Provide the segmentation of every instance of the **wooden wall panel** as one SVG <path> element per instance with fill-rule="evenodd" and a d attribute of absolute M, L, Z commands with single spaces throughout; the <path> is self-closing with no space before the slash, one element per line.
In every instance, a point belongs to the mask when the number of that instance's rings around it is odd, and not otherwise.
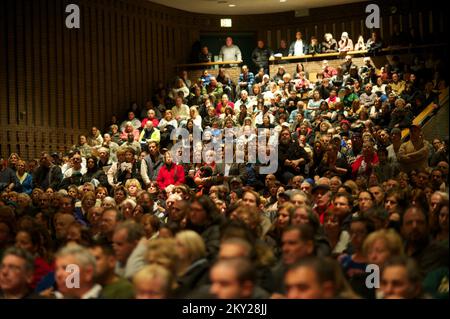
<path fill-rule="evenodd" d="M 66 73 L 64 66 L 64 50 L 63 29 L 64 19 L 62 2 L 57 0 L 56 4 L 56 8 L 55 12 L 56 16 L 56 22 L 55 26 L 56 36 L 56 81 L 57 85 L 56 94 L 56 103 L 57 115 L 55 127 L 64 127 L 66 114 L 65 115 L 64 105 L 65 101 L 64 100 L 64 78 Z M 64 136 L 64 132 L 57 132 L 56 146 L 65 144 Z"/>
<path fill-rule="evenodd" d="M 112 27 L 112 23 L 113 13 L 110 9 L 103 15 L 104 19 L 104 23 L 102 25 L 102 31 L 104 36 L 102 40 L 104 49 L 104 104 L 101 110 L 104 112 L 95 124 L 103 133 L 103 128 L 105 120 L 111 117 L 112 112 L 111 107 L 113 104 L 112 100 L 113 92 L 112 75 L 113 71 L 112 54 L 112 41 L 111 34 L 113 34 Z"/>
<path fill-rule="evenodd" d="M 123 27 L 124 20 L 124 16 L 122 13 L 118 13 L 116 22 L 116 26 L 117 54 L 117 73 L 118 93 L 119 91 L 118 99 L 119 103 L 125 100 L 125 74 L 124 53 L 124 47 L 123 43 L 124 43 L 123 39 L 124 35 L 123 36 L 124 31 Z M 123 114 L 119 114 L 118 110 L 124 106 L 119 104 L 115 115 L 120 116 Z M 120 9 L 122 9 L 125 5 L 121 4 Z M 121 12 L 123 11 L 118 11 Z"/>
<path fill-rule="evenodd" d="M 82 18 L 82 27 L 80 30 L 72 29 L 68 31 L 70 36 L 71 63 L 71 75 L 72 79 L 71 83 L 72 97 L 72 109 L 74 113 L 73 124 L 72 128 L 75 129 L 79 129 L 85 125 L 86 121 L 86 109 L 87 97 L 90 96 L 91 78 L 91 72 L 92 68 L 91 64 L 90 39 L 90 9 L 86 6 L 81 6 Z M 74 145 L 77 133 L 73 130 L 71 131 L 70 139 Z M 78 81 L 78 79 L 83 79 L 83 81 Z"/>
<path fill-rule="evenodd" d="M 7 123 L 8 122 L 6 108 L 8 105 L 8 87 L 7 82 L 8 78 L 7 65 L 8 58 L 7 53 L 8 38 L 7 15 L 7 2 L 3 1 L 0 4 L 0 108 L 1 106 L 0 115 L 0 127 L 5 128 L 8 126 Z M 0 132 L 0 157 L 7 156 L 7 145 L 9 142 L 6 137 L 6 130 L 2 129 Z"/>
<path fill-rule="evenodd" d="M 94 7 L 91 8 L 90 23 L 91 30 L 90 35 L 90 52 L 92 60 L 91 68 L 87 68 L 87 70 L 90 70 L 92 81 L 91 92 L 90 90 L 91 97 L 90 102 L 87 98 L 85 108 L 87 116 L 85 124 L 83 126 L 88 128 L 91 126 L 92 120 L 94 117 L 94 112 L 99 112 L 100 96 L 100 85 L 101 79 L 99 76 L 99 66 L 100 62 L 98 54 L 99 48 L 99 44 L 97 35 L 98 21 L 98 8 Z"/>
<path fill-rule="evenodd" d="M 108 79 L 111 89 L 111 93 L 108 97 L 109 99 L 107 105 L 107 112 L 108 116 L 103 120 L 105 121 L 110 119 L 112 115 L 116 113 L 118 106 L 116 102 L 119 96 L 118 77 L 118 72 L 117 49 L 117 12 L 114 10 L 112 10 L 109 15 L 110 21 L 110 28 L 106 28 L 106 32 L 109 36 L 111 45 L 110 50 L 111 61 L 111 65 L 110 69 L 111 71 L 111 75 Z M 104 129 L 103 122 L 100 128 L 100 129 Z"/>
<path fill-rule="evenodd" d="M 105 23 L 105 14 L 104 10 L 97 10 L 97 39 L 96 41 L 98 45 L 97 49 L 98 71 L 98 103 L 90 108 L 95 111 L 94 112 L 90 126 L 96 126 L 101 123 L 105 116 L 106 101 L 107 89 L 107 82 L 105 73 L 107 61 L 105 51 L 106 53 L 107 49 L 105 42 L 104 28 L 103 27 Z"/>
<path fill-rule="evenodd" d="M 24 6 L 25 40 L 24 38 L 25 46 L 25 105 L 19 116 L 19 121 L 28 127 L 32 127 L 34 120 L 32 116 L 33 108 L 33 46 L 32 4 L 32 1 L 25 1 Z M 30 155 L 30 142 L 32 131 L 29 130 L 25 131 L 21 141 L 26 146 L 21 151 L 21 156 L 28 159 Z"/>
<path fill-rule="evenodd" d="M 8 107 L 6 111 L 8 117 L 7 122 L 8 125 L 16 125 L 15 117 L 16 113 L 17 105 L 17 89 L 18 91 L 17 83 L 16 56 L 17 52 L 16 43 L 17 32 L 16 28 L 16 15 L 15 17 L 16 9 L 15 11 L 16 2 L 9 0 L 7 4 L 8 5 L 7 9 L 12 11 L 15 14 L 7 16 L 7 30 L 8 34 L 7 45 L 7 72 L 8 76 L 7 80 L 8 92 L 7 97 L 8 95 Z"/>

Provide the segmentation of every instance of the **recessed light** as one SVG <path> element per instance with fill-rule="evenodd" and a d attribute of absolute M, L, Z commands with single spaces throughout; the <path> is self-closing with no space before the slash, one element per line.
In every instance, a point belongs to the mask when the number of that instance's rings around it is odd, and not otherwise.
<path fill-rule="evenodd" d="M 232 7 L 236 7 L 236 4 L 230 4 L 227 6 Z"/>
<path fill-rule="evenodd" d="M 283 3 L 287 1 L 288 0 L 280 0 L 280 3 Z"/>

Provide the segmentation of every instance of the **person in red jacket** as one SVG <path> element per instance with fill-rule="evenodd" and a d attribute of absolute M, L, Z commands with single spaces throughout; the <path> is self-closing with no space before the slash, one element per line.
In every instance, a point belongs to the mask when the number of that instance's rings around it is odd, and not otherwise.
<path fill-rule="evenodd" d="M 378 165 L 379 163 L 378 155 L 375 151 L 373 143 L 370 141 L 366 141 L 363 145 L 362 154 L 357 157 L 355 161 L 352 165 L 352 173 L 354 178 L 359 175 L 363 175 L 367 178 L 372 174 L 374 166 Z"/>
<path fill-rule="evenodd" d="M 34 257 L 34 269 L 33 280 L 31 284 L 31 288 L 34 289 L 43 277 L 54 270 L 53 265 L 49 263 L 46 259 L 46 250 L 42 242 L 44 240 L 42 235 L 39 229 L 35 226 L 28 226 L 30 227 L 21 228 L 17 233 L 15 242 L 15 246 L 26 250 L 31 253 Z"/>
<path fill-rule="evenodd" d="M 161 168 L 158 174 L 157 179 L 157 183 L 160 189 L 163 189 L 169 185 L 173 184 L 174 185 L 185 184 L 185 175 L 183 167 L 173 162 L 172 154 L 168 150 L 164 155 L 164 164 Z"/>

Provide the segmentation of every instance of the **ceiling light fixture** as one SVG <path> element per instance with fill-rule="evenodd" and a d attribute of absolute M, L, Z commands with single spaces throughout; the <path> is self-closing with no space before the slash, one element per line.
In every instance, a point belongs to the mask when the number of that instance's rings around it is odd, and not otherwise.
<path fill-rule="evenodd" d="M 236 7 L 236 4 L 230 4 L 227 6 L 232 7 Z"/>
<path fill-rule="evenodd" d="M 283 3 L 287 1 L 288 0 L 279 0 L 281 4 L 282 3 Z"/>

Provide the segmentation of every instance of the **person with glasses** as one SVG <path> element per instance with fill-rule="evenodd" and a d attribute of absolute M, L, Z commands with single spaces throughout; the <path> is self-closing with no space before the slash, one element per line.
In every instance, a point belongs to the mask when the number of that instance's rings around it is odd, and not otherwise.
<path fill-rule="evenodd" d="M 361 215 L 368 211 L 368 210 L 374 206 L 375 200 L 373 194 L 368 191 L 361 191 L 358 196 L 358 202 L 359 214 Z"/>

